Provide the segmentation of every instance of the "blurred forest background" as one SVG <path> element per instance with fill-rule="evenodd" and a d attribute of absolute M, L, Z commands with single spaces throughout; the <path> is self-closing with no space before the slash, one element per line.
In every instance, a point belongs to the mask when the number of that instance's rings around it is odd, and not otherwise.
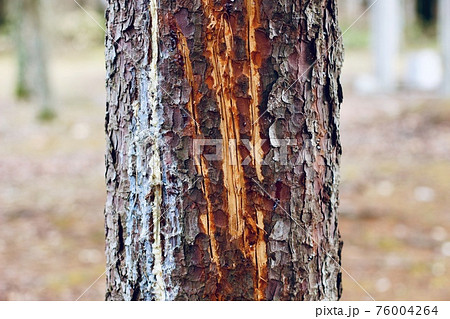
<path fill-rule="evenodd" d="M 450 52 L 449 0 L 378 0 L 338 0 L 346 54 L 342 78 L 344 94 L 341 116 L 342 145 L 340 226 L 344 242 L 343 268 L 377 300 L 450 300 L 450 122 Z M 104 180 L 104 147 L 105 78 L 103 48 L 105 2 L 101 0 L 0 0 L 0 300 L 77 300 L 104 300 L 104 273 L 105 268 L 103 210 L 105 197 Z M 347 275 L 343 274 L 343 300 L 366 300 L 370 297 Z"/>

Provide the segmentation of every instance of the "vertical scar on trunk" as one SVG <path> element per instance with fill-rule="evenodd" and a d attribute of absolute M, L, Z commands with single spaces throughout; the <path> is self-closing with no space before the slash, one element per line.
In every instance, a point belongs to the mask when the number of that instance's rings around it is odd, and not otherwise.
<path fill-rule="evenodd" d="M 267 285 L 267 257 L 264 224 L 264 212 L 255 208 L 247 197 L 246 180 L 242 163 L 242 155 L 237 147 L 242 144 L 240 135 L 238 106 L 234 92 L 237 85 L 237 78 L 241 72 L 249 78 L 248 120 L 251 124 L 250 133 L 250 153 L 251 161 L 250 165 L 254 167 L 258 180 L 263 181 L 263 176 L 261 166 L 263 154 L 259 120 L 260 87 L 261 83 L 259 71 L 262 58 L 257 48 L 256 31 L 260 26 L 259 7 L 258 1 L 245 0 L 244 5 L 245 12 L 244 29 L 238 36 L 245 41 L 247 56 L 243 64 L 243 69 L 236 74 L 233 63 L 235 51 L 235 44 L 232 26 L 228 16 L 224 11 L 213 9 L 211 1 L 203 0 L 204 13 L 207 18 L 206 39 L 206 56 L 210 63 L 210 77 L 209 86 L 215 93 L 221 118 L 220 129 L 223 140 L 223 179 L 226 190 L 228 221 L 228 231 L 232 240 L 235 239 L 245 258 L 251 260 L 254 266 L 253 275 L 254 299 L 261 300 L 265 298 L 265 292 Z M 252 198 L 251 202 L 258 202 L 258 198 Z"/>
<path fill-rule="evenodd" d="M 156 0 L 150 0 L 149 8 L 151 19 L 151 59 L 149 71 L 150 86 L 149 89 L 149 105 L 151 109 L 151 127 L 155 129 L 156 135 L 152 144 L 152 148 L 151 157 L 149 162 L 152 172 L 149 178 L 153 192 L 152 213 L 153 234 L 154 240 L 152 246 L 154 257 L 154 264 L 152 272 L 155 277 L 153 288 L 155 299 L 160 300 L 165 300 L 165 286 L 162 269 L 162 262 L 163 256 L 161 242 L 161 216 L 162 194 L 161 185 L 162 187 L 161 165 L 159 147 L 159 141 L 161 140 L 160 131 L 161 120 L 158 113 L 158 71 L 157 66 L 159 49 L 158 44 L 159 31 L 158 24 L 158 10 Z"/>
<path fill-rule="evenodd" d="M 243 169 L 241 165 L 242 159 L 237 147 L 240 143 L 240 139 L 237 107 L 235 99 L 232 95 L 233 83 L 233 70 L 231 60 L 233 45 L 233 35 L 230 24 L 225 17 L 223 12 L 219 11 L 213 10 L 211 1 L 203 0 L 204 12 L 209 21 L 206 30 L 206 55 L 209 59 L 211 64 L 211 75 L 213 79 L 213 90 L 215 91 L 220 114 L 221 116 L 220 129 L 223 141 L 223 163 L 222 167 L 224 175 L 224 184 L 227 190 L 228 218 L 228 229 L 232 239 L 238 239 L 242 238 L 245 224 L 243 217 L 245 205 L 245 185 Z"/>
<path fill-rule="evenodd" d="M 251 130 L 251 135 L 252 139 L 251 144 L 252 150 L 251 154 L 252 158 L 252 162 L 256 170 L 257 176 L 260 181 L 262 181 L 263 177 L 261 169 L 261 164 L 263 157 L 262 143 L 260 135 L 261 128 L 259 122 L 259 98 L 260 78 L 259 69 L 261 61 L 261 55 L 258 51 L 256 41 L 256 30 L 260 25 L 259 8 L 259 4 L 258 0 L 246 0 L 246 5 L 248 21 L 248 49 L 249 53 L 248 57 L 250 62 L 250 82 L 249 80 L 251 98 L 250 111 L 250 119 L 252 123 Z"/>
<path fill-rule="evenodd" d="M 210 198 L 211 191 L 210 180 L 208 174 L 207 164 L 204 156 L 200 155 L 201 156 L 194 156 L 195 165 L 198 173 L 203 177 L 202 190 L 207 203 L 207 214 L 200 213 L 200 223 L 202 228 L 208 235 L 210 239 L 210 252 L 213 261 L 216 265 L 220 282 L 222 275 L 217 244 L 215 237 L 215 230 L 213 210 Z M 197 106 L 202 94 L 198 90 L 199 83 L 194 80 L 192 65 L 190 58 L 190 51 L 188 47 L 186 39 L 182 32 L 178 31 L 177 33 L 178 43 L 178 49 L 183 59 L 184 71 L 187 79 L 191 88 L 190 98 L 186 106 L 192 117 L 192 121 L 195 128 L 195 132 L 193 138 L 201 138 L 202 136 L 201 130 L 199 124 L 200 119 L 198 117 Z"/>

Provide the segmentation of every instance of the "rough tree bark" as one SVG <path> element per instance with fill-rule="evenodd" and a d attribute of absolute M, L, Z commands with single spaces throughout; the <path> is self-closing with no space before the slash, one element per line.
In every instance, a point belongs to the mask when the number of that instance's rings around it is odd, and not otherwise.
<path fill-rule="evenodd" d="M 106 173 L 107 193 L 106 210 L 107 300 L 337 300 L 341 294 L 340 252 L 342 244 L 337 226 L 337 218 L 340 146 L 339 137 L 339 106 L 343 97 L 339 80 L 342 52 L 335 0 L 191 0 L 158 0 L 110 1 L 106 12 L 108 33 L 106 41 L 107 97 L 106 129 L 107 137 Z M 193 156 L 195 140 L 211 140 L 215 146 L 204 146 L 202 156 Z M 219 149 L 223 149 L 221 160 L 207 160 Z"/>

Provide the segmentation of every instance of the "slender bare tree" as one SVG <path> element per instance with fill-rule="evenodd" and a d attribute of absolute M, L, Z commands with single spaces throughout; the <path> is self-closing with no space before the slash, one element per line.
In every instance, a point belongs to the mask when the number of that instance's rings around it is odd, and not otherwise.
<path fill-rule="evenodd" d="M 340 254 L 342 245 L 337 225 L 340 146 L 339 135 L 339 110 L 342 94 L 339 78 L 342 60 L 342 46 L 338 27 L 336 0 L 215 0 L 160 0 L 110 1 L 106 12 L 107 24 L 106 50 L 107 94 L 106 130 L 107 138 L 106 172 L 107 196 L 106 208 L 107 300 L 337 300 L 341 294 Z"/>
<path fill-rule="evenodd" d="M 44 36 L 45 32 L 43 24 L 43 10 L 41 0 L 16 0 L 10 4 L 15 26 L 15 40 L 17 55 L 17 69 L 16 96 L 19 98 L 31 98 L 35 100 L 39 107 L 39 115 L 42 119 L 54 117 L 54 111 L 52 110 L 48 75 L 47 58 Z"/>
<path fill-rule="evenodd" d="M 37 117 L 41 120 L 50 120 L 54 118 L 56 114 L 53 108 L 52 101 L 52 97 L 49 82 L 49 77 L 45 34 L 44 3 L 40 0 L 15 0 L 8 3 L 7 8 L 10 14 L 13 26 L 13 37 L 16 51 L 17 63 L 17 74 L 15 88 L 15 94 L 18 99 L 23 99 L 30 100 L 38 105 Z"/>

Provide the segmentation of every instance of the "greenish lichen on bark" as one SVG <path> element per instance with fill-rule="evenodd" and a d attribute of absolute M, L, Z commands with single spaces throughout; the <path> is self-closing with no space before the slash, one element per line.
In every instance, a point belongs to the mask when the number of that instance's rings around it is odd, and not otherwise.
<path fill-rule="evenodd" d="M 106 42 L 107 96 L 106 130 L 107 134 L 106 174 L 107 192 L 106 208 L 107 300 L 336 300 L 341 294 L 340 252 L 342 246 L 337 225 L 340 144 L 339 139 L 339 107 L 342 98 L 339 77 L 342 60 L 342 47 L 337 21 L 337 9 L 335 0 L 290 1 L 247 0 L 223 1 L 140 0 L 136 1 L 110 1 L 106 14 L 108 30 Z M 217 161 L 207 161 L 204 155 L 195 160 L 191 148 L 195 139 L 220 140 L 225 157 Z M 205 152 L 215 152 L 205 145 Z"/>

